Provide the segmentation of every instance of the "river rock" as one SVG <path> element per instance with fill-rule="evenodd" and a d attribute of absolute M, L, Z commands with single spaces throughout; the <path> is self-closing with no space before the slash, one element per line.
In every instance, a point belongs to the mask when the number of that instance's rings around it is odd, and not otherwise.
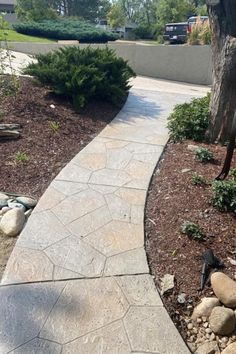
<path fill-rule="evenodd" d="M 30 208 L 34 208 L 36 206 L 37 202 L 35 199 L 28 197 L 17 197 L 16 200 L 20 203 L 24 205 L 25 207 Z"/>
<path fill-rule="evenodd" d="M 236 342 L 235 342 L 231 344 L 224 349 L 221 354 L 235 354 L 236 352 Z"/>
<path fill-rule="evenodd" d="M 194 309 L 193 313 L 191 317 L 194 321 L 201 317 L 209 317 L 211 313 L 213 308 L 217 306 L 220 306 L 220 304 L 219 300 L 215 297 L 204 297 L 201 301 Z"/>
<path fill-rule="evenodd" d="M 17 208 L 22 209 L 24 211 L 26 210 L 25 206 L 22 204 L 15 201 L 8 201 L 8 207 L 12 209 Z"/>
<path fill-rule="evenodd" d="M 4 214 L 0 222 L 0 228 L 5 235 L 7 236 L 14 237 L 18 235 L 21 231 L 22 230 L 24 225 L 25 219 L 24 211 L 23 210 L 18 208 L 15 208 L 11 210 Z"/>
<path fill-rule="evenodd" d="M 213 342 L 207 342 L 199 346 L 195 352 L 195 354 L 220 354 L 220 351 L 218 345 L 216 341 L 211 341 Z"/>
<path fill-rule="evenodd" d="M 2 193 L 0 193 L 0 200 L 8 200 L 9 198 L 6 194 Z"/>
<path fill-rule="evenodd" d="M 215 334 L 224 335 L 228 335 L 232 333 L 234 331 L 236 323 L 235 315 L 233 310 L 228 308 L 218 306 L 213 309 L 209 318 L 209 322 L 211 328 Z"/>
<path fill-rule="evenodd" d="M 222 272 L 216 272 L 211 275 L 211 284 L 214 292 L 218 299 L 226 306 L 231 308 L 235 308 L 236 306 L 236 282 L 234 281 Z"/>
<path fill-rule="evenodd" d="M 8 207 L 3 207 L 0 211 L 0 215 L 3 215 L 7 213 L 5 212 L 7 212 L 12 209 Z"/>

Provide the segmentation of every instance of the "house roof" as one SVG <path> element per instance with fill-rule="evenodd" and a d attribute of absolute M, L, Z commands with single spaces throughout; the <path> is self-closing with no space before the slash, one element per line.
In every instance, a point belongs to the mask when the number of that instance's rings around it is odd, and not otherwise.
<path fill-rule="evenodd" d="M 0 5 L 16 5 L 16 0 L 0 0 Z"/>

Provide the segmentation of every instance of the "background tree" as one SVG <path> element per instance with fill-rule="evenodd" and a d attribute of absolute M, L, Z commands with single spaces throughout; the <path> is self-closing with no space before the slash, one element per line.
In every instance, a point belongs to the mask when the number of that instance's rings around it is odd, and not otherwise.
<path fill-rule="evenodd" d="M 156 30 L 157 35 L 161 35 L 162 36 L 165 26 L 166 23 L 181 22 L 186 22 L 188 18 L 189 17 L 195 14 L 196 10 L 195 6 L 191 0 L 158 0 L 156 10 L 157 23 Z"/>
<path fill-rule="evenodd" d="M 17 15 L 20 19 L 34 21 L 39 21 L 45 19 L 55 19 L 57 16 L 57 12 L 55 8 L 53 8 L 54 3 L 50 1 L 46 0 L 18 0 L 17 3 L 16 9 Z"/>
<path fill-rule="evenodd" d="M 122 7 L 119 3 L 114 3 L 116 4 L 113 4 L 110 11 L 107 16 L 108 23 L 112 29 L 113 28 L 122 27 L 126 22 L 126 16 L 124 11 Z"/>
<path fill-rule="evenodd" d="M 224 143 L 229 140 L 232 127 L 233 118 L 236 108 L 236 20 L 236 0 L 207 0 L 208 9 L 212 31 L 213 72 L 213 85 L 211 103 L 211 119 L 207 135 L 210 142 L 220 141 Z"/>

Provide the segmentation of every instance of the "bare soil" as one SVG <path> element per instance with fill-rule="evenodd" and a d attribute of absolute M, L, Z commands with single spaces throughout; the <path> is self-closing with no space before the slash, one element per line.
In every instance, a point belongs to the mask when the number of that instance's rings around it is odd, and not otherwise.
<path fill-rule="evenodd" d="M 122 106 L 115 106 L 107 102 L 95 101 L 91 102 L 88 106 L 79 113 L 75 112 L 69 99 L 56 96 L 48 89 L 39 85 L 32 78 L 21 78 L 19 91 L 15 98 L 13 95 L 9 96 L 1 97 L 0 108 L 0 123 L 17 123 L 21 125 L 21 137 L 17 140 L 0 140 L 1 151 L 0 158 L 0 191 L 4 193 L 14 193 L 18 194 L 29 195 L 35 198 L 39 198 L 43 193 L 52 180 L 67 163 L 97 135 L 116 115 L 120 110 Z M 13 237 L 8 239 L 0 234 L 0 278 L 5 266 L 8 258 L 16 241 Z M 22 162 L 22 152 L 28 161 Z"/>
<path fill-rule="evenodd" d="M 162 296 L 163 301 L 174 322 L 186 340 L 186 324 L 183 318 L 192 312 L 186 308 L 190 304 L 194 305 L 204 296 L 211 293 L 212 289 L 208 285 L 201 293 L 200 288 L 200 280 L 202 265 L 202 253 L 211 248 L 217 257 L 224 261 L 225 265 L 224 272 L 234 279 L 236 274 L 236 267 L 229 262 L 228 257 L 236 259 L 236 218 L 234 213 L 228 213 L 220 212 L 211 205 L 212 194 L 212 188 L 210 184 L 204 187 L 192 185 L 192 178 L 194 172 L 203 176 L 211 183 L 219 173 L 225 157 L 226 148 L 221 146 L 198 144 L 209 149 L 214 153 L 215 163 L 203 164 L 195 160 L 194 153 L 187 149 L 188 144 L 193 144 L 191 141 L 180 144 L 168 144 L 162 159 L 155 172 L 148 194 L 145 223 L 146 237 L 146 247 L 150 268 L 155 280 L 156 286 L 160 290 L 160 279 L 166 274 L 171 274 L 175 276 L 175 286 L 173 290 L 166 293 Z M 199 224 L 207 237 L 204 242 L 193 241 L 179 231 L 184 221 L 189 221 Z M 178 303 L 177 298 L 180 293 L 185 293 L 187 301 L 183 305 Z M 182 169 L 190 169 L 191 171 L 183 173 Z M 235 167 L 235 157 L 231 167 Z"/>

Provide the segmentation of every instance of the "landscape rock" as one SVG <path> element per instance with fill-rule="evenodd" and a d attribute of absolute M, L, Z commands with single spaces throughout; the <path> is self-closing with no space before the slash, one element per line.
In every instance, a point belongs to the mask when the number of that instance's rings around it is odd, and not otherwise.
<path fill-rule="evenodd" d="M 27 210 L 25 213 L 25 217 L 28 218 L 29 218 L 29 217 L 32 213 L 33 210 L 31 209 Z"/>
<path fill-rule="evenodd" d="M 18 208 L 14 208 L 9 211 L 5 214 L 3 216 L 0 222 L 0 228 L 3 233 L 7 236 L 14 237 L 18 235 L 21 231 L 22 230 L 24 225 L 25 219 L 24 211 L 23 210 Z"/>
<path fill-rule="evenodd" d="M 198 147 L 200 146 L 194 145 L 189 144 L 187 147 L 188 150 L 193 152 L 197 152 L 195 151 L 200 148 Z"/>
<path fill-rule="evenodd" d="M 9 198 L 6 194 L 2 193 L 0 193 L 0 200 L 8 200 Z"/>
<path fill-rule="evenodd" d="M 160 280 L 161 280 L 161 293 L 162 295 L 166 292 L 174 288 L 174 275 L 169 274 L 165 274 Z"/>
<path fill-rule="evenodd" d="M 12 209 L 17 208 L 22 209 L 24 211 L 26 210 L 25 206 L 23 204 L 13 201 L 8 201 L 8 207 Z"/>
<path fill-rule="evenodd" d="M 218 299 L 226 306 L 231 308 L 235 308 L 236 306 L 236 282 L 223 273 L 221 272 L 216 272 L 211 275 L 211 284 L 214 292 Z"/>
<path fill-rule="evenodd" d="M 8 207 L 3 207 L 0 211 L 0 215 L 3 215 L 10 210 L 12 209 Z"/>
<path fill-rule="evenodd" d="M 235 354 L 236 352 L 236 342 L 233 343 L 228 346 L 228 347 L 223 350 L 221 354 Z"/>
<path fill-rule="evenodd" d="M 207 342 L 199 346 L 195 352 L 195 354 L 220 354 L 220 351 L 218 345 L 216 341 L 211 341 L 213 342 Z"/>
<path fill-rule="evenodd" d="M 20 203 L 24 205 L 25 207 L 30 208 L 34 208 L 36 206 L 37 202 L 35 199 L 28 197 L 17 197 L 16 200 Z"/>
<path fill-rule="evenodd" d="M 183 168 L 181 172 L 183 173 L 187 173 L 192 171 L 193 170 L 189 168 L 185 168 L 184 170 Z"/>
<path fill-rule="evenodd" d="M 2 208 L 8 206 L 8 201 L 5 199 L 0 199 L 0 208 Z"/>
<path fill-rule="evenodd" d="M 234 330 L 235 329 L 236 321 L 234 311 L 228 308 L 217 306 L 212 311 L 209 320 L 210 326 L 214 333 L 217 334 L 223 335 L 227 335 L 231 334 Z"/>
<path fill-rule="evenodd" d="M 201 300 L 201 301 L 194 309 L 193 313 L 191 317 L 194 321 L 201 317 L 209 317 L 214 307 L 219 306 L 220 304 L 219 300 L 215 297 L 206 297 Z"/>

